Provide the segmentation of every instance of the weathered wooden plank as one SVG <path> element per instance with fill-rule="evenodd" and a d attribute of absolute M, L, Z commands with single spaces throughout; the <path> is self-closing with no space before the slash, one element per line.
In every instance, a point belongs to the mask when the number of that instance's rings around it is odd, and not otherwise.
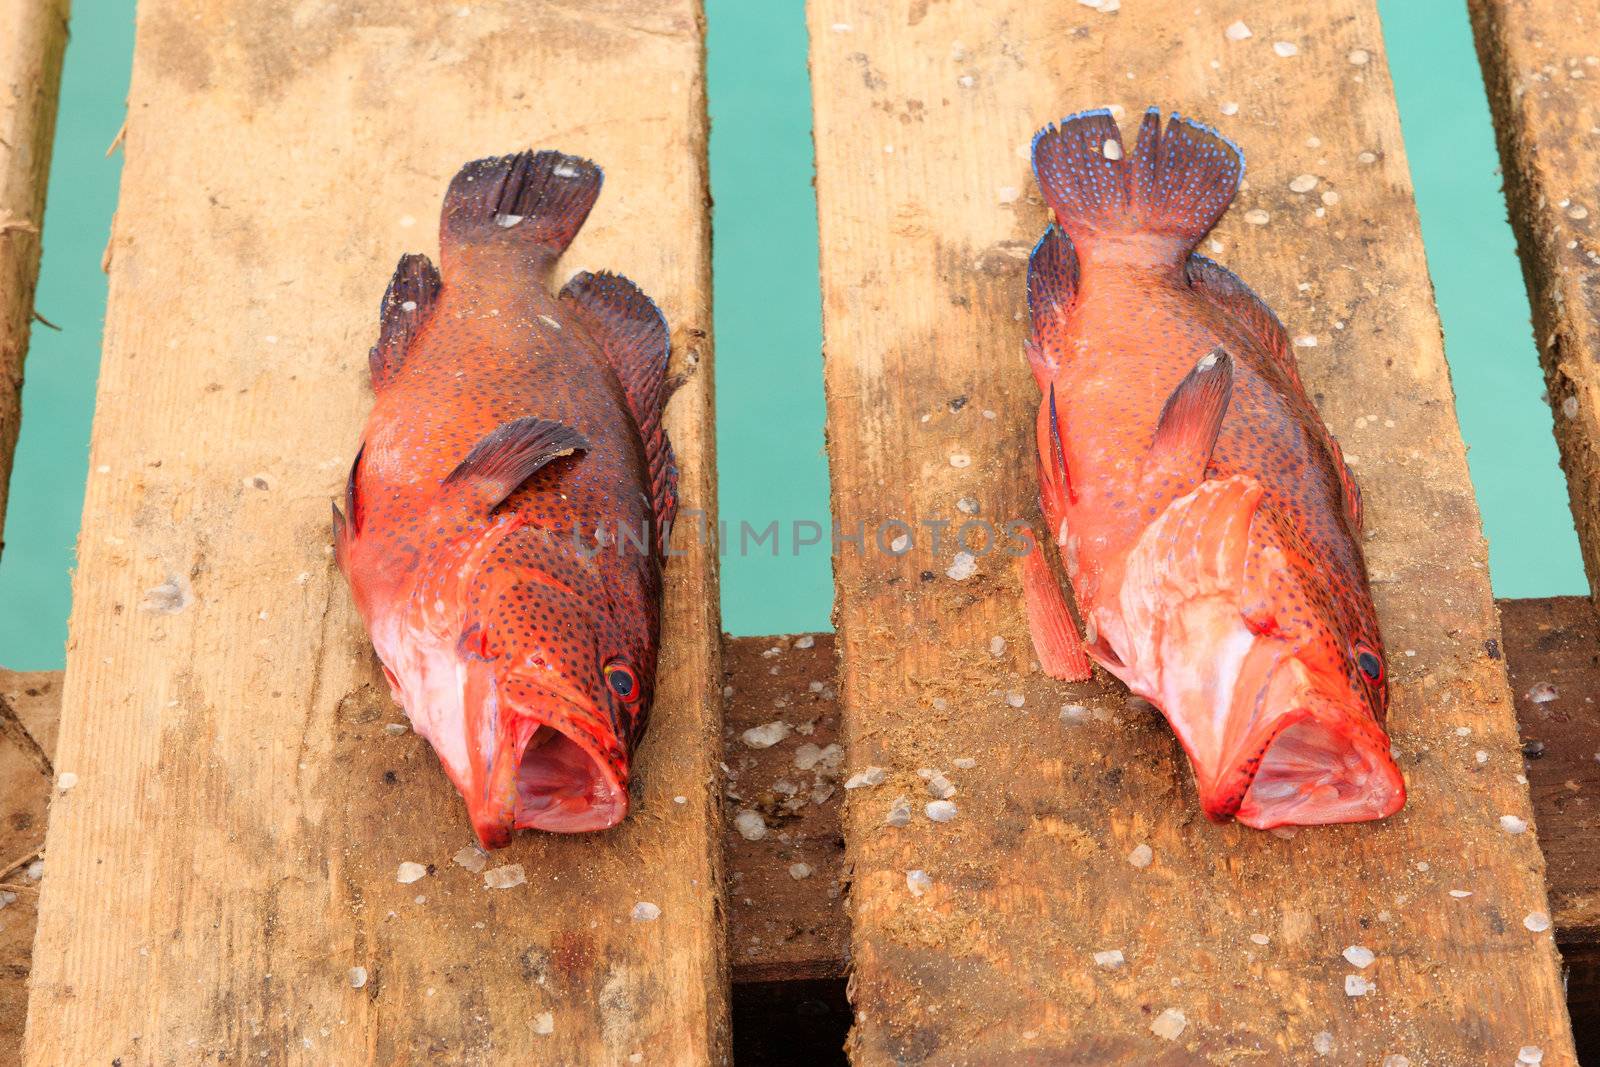
<path fill-rule="evenodd" d="M 790 982 L 842 976 L 848 925 L 843 906 L 844 876 L 839 811 L 842 786 L 834 644 L 831 634 L 724 639 L 726 804 L 724 813 L 730 957 L 734 984 Z"/>
<path fill-rule="evenodd" d="M 49 752 L 53 749 L 60 702 L 60 672 L 23 673 L 0 670 L 0 1067 L 14 1067 L 21 1062 L 23 1026 L 26 1015 L 26 982 L 29 971 L 37 907 L 39 866 L 37 862 L 43 841 L 51 778 Z"/>
<path fill-rule="evenodd" d="M 637 761 L 640 800 L 625 826 L 602 836 L 525 835 L 490 863 L 523 865 L 528 884 L 495 892 L 451 858 L 473 838 L 460 804 L 423 741 L 385 728 L 399 720 L 329 552 L 328 502 L 341 485 L 368 399 L 365 368 L 378 299 L 401 252 L 432 250 L 444 184 L 463 160 L 537 144 L 589 155 L 607 168 L 607 190 L 561 270 L 609 267 L 629 274 L 664 307 L 681 367 L 700 366 L 668 408 L 686 509 L 714 510 L 701 9 L 695 0 L 299 6 L 145 0 L 140 9 L 121 199 L 111 250 L 110 298 L 56 768 L 77 782 L 53 804 L 28 1027 L 28 1063 L 507 1063 L 725 1062 L 726 1006 L 716 774 L 721 739 L 716 579 L 703 539 L 685 538 L 668 572 L 661 678 L 651 733 Z M 428 864 L 425 880 L 397 885 L 400 861 Z M 660 906 L 656 922 L 629 918 L 640 900 Z"/>
<path fill-rule="evenodd" d="M 1600 597 L 1600 228 L 1600 11 L 1589 5 L 1546 0 L 1468 0 L 1495 126 L 1507 198 L 1530 298 L 1536 342 L 1544 372 L 1571 503 L 1592 593 Z"/>
<path fill-rule="evenodd" d="M 1506 658 L 1524 741 L 1526 771 L 1539 823 L 1540 841 L 1546 862 L 1552 916 L 1567 973 L 1567 995 L 1578 1053 L 1584 1063 L 1600 1060 L 1600 866 L 1595 857 L 1595 840 L 1600 828 L 1600 716 L 1596 716 L 1596 701 L 1600 699 L 1600 617 L 1587 597 L 1499 601 Z"/>
<path fill-rule="evenodd" d="M 0 110 L 0 524 L 4 521 L 12 462 L 20 424 L 20 395 L 24 363 L 34 311 L 33 301 L 39 266 L 45 199 L 67 29 L 69 0 L 0 0 Z"/>
<path fill-rule="evenodd" d="M 857 1063 L 1306 1061 L 1325 1047 L 1341 1062 L 1513 1062 L 1525 1045 L 1541 1048 L 1545 1064 L 1573 1061 L 1534 834 L 1505 832 L 1500 816 L 1531 817 L 1503 663 L 1488 654 L 1498 632 L 1375 10 L 1368 0 L 1307 4 L 1249 2 L 1218 9 L 1175 3 L 1091 6 L 1000 0 L 980 5 L 811 0 L 830 445 L 836 519 L 848 535 L 865 522 L 869 550 L 845 546 L 836 563 L 844 734 L 853 765 L 890 768 L 885 785 L 850 795 L 845 821 L 853 916 L 854 1057 Z M 1028 174 L 1028 139 L 1043 121 L 1104 102 L 1135 110 L 1154 102 L 1222 125 L 1252 159 L 1250 184 L 1206 250 L 1240 271 L 1291 323 L 1307 383 L 1359 472 L 1367 498 L 1370 564 L 1391 659 L 1393 743 L 1413 792 L 1406 811 L 1385 823 L 1303 831 L 1289 839 L 1204 821 L 1180 749 L 1163 723 L 1109 684 L 1051 685 L 1034 668 L 1011 561 L 990 555 L 965 580 L 949 576 L 954 524 L 935 558 L 927 528 L 906 558 L 870 547 L 880 521 L 964 520 L 958 499 L 998 522 L 1029 513 L 1034 492 L 1031 421 L 1038 397 L 1021 355 L 1024 257 L 1046 221 Z M 918 768 L 941 768 L 959 789 L 955 822 L 884 826 L 896 794 L 927 800 Z M 1363 971 L 1340 956 L 1352 944 L 1376 953 Z M 1124 963 L 1097 966 L 1093 953 L 1113 950 Z M 928 876 L 920 896 L 907 871 Z"/>

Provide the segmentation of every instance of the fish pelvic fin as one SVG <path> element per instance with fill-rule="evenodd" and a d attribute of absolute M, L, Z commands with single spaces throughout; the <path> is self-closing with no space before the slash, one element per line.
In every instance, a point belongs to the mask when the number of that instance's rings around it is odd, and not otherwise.
<path fill-rule="evenodd" d="M 476 160 L 463 166 L 453 179 L 446 194 L 441 221 L 441 246 L 447 256 L 453 247 L 472 241 L 502 239 L 525 245 L 553 258 L 565 250 L 579 232 L 599 194 L 604 176 L 598 166 L 586 159 L 549 150 Z"/>
<path fill-rule="evenodd" d="M 523 482 L 552 461 L 588 449 L 588 441 L 577 431 L 562 423 L 535 417 L 525 417 L 503 423 L 480 440 L 442 483 L 442 495 L 462 494 L 468 508 L 483 515 L 490 512 L 514 492 Z"/>
<path fill-rule="evenodd" d="M 441 289 L 440 274 L 426 255 L 409 254 L 402 257 L 386 290 L 380 306 L 380 332 L 378 341 L 369 354 L 370 379 L 375 392 L 381 392 L 400 369 L 410 345 L 430 316 Z"/>
<path fill-rule="evenodd" d="M 1224 347 L 1217 346 L 1200 359 L 1169 396 L 1162 409 L 1144 467 L 1143 482 L 1148 493 L 1171 497 L 1187 493 L 1204 478 L 1230 401 L 1233 377 L 1233 360 Z"/>
<path fill-rule="evenodd" d="M 1237 190 L 1244 171 L 1243 155 L 1235 144 L 1211 128 L 1173 113 L 1163 129 L 1159 109 L 1147 109 L 1132 153 L 1125 152 L 1118 125 L 1107 108 L 1081 112 L 1042 129 L 1034 138 L 1032 155 L 1035 177 L 1062 230 L 1091 259 L 1099 248 L 1130 244 L 1129 238 L 1143 238 L 1135 254 L 1152 262 L 1170 262 L 1179 267 L 1226 211 Z"/>
<path fill-rule="evenodd" d="M 1030 635 L 1042 669 L 1051 677 L 1059 680 L 1076 682 L 1090 679 L 1092 671 L 1079 631 L 1070 613 L 1062 587 L 1041 546 L 1030 531 L 1027 535 L 1027 550 L 1020 559 L 1021 575 Z"/>
<path fill-rule="evenodd" d="M 609 272 L 584 272 L 573 277 L 561 291 L 560 297 L 580 317 L 599 343 L 606 358 L 620 380 L 645 449 L 651 483 L 650 488 L 659 549 L 665 550 L 664 540 L 676 512 L 678 475 L 675 456 L 663 425 L 664 407 L 677 381 L 667 376 L 670 357 L 670 331 L 660 308 L 629 279 Z"/>

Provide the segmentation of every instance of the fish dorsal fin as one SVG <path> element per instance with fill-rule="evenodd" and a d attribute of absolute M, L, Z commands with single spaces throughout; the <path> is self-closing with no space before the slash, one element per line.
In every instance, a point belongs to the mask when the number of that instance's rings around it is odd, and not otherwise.
<path fill-rule="evenodd" d="M 441 246 L 448 270 L 453 250 L 467 243 L 510 242 L 545 257 L 554 257 L 566 249 L 581 228 L 598 197 L 604 179 L 600 168 L 589 160 L 549 150 L 476 160 L 465 165 L 453 178 L 445 198 L 441 223 Z"/>
<path fill-rule="evenodd" d="M 1165 488 L 1171 495 L 1183 494 L 1204 478 L 1230 400 L 1233 377 L 1233 359 L 1222 346 L 1217 346 L 1200 359 L 1169 396 L 1162 409 L 1144 469 L 1144 483 L 1151 489 Z"/>
<path fill-rule="evenodd" d="M 441 288 L 440 275 L 426 255 L 406 254 L 399 262 L 380 305 L 380 332 L 378 341 L 369 354 L 369 371 L 374 392 L 381 391 L 392 379 L 404 361 L 408 347 L 429 317 Z"/>
<path fill-rule="evenodd" d="M 643 442 L 649 467 L 651 496 L 659 537 L 664 537 L 677 509 L 677 472 L 674 454 L 662 424 L 664 406 L 674 384 L 667 373 L 670 351 L 670 333 L 659 307 L 630 280 L 617 274 L 582 272 L 571 279 L 559 294 L 579 315 L 599 343 L 606 358 L 620 380 Z"/>
<path fill-rule="evenodd" d="M 1258 341 L 1295 384 L 1299 384 L 1298 370 L 1286 329 L 1271 308 L 1227 267 L 1195 253 L 1188 258 L 1186 274 L 1192 288 L 1219 309 L 1247 335 Z"/>
<path fill-rule="evenodd" d="M 443 491 L 465 491 L 469 502 L 484 513 L 491 511 L 508 497 L 528 478 L 555 459 L 588 449 L 588 442 L 580 433 L 565 424 L 536 417 L 525 417 L 506 422 L 485 436 L 444 480 Z"/>
<path fill-rule="evenodd" d="M 1079 273 L 1077 258 L 1070 239 L 1059 227 L 1052 224 L 1040 238 L 1030 256 L 1027 283 L 1027 292 L 1032 331 L 1028 347 L 1029 361 L 1040 389 L 1044 390 L 1061 366 L 1061 353 L 1053 350 L 1048 343 L 1060 321 L 1076 300 Z"/>

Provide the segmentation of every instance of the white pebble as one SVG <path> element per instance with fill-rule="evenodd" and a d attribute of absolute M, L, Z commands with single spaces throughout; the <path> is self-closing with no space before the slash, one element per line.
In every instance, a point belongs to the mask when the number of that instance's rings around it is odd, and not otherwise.
<path fill-rule="evenodd" d="M 1252 933 L 1249 938 L 1253 943 L 1260 946 L 1264 946 L 1270 944 L 1270 939 L 1268 935 L 1260 933 Z"/>
<path fill-rule="evenodd" d="M 1488 761 L 1489 755 L 1487 751 L 1483 750 L 1477 750 L 1475 753 L 1475 761 L 1479 764 L 1483 764 Z"/>
<path fill-rule="evenodd" d="M 1523 924 L 1529 931 L 1537 933 L 1543 932 L 1549 929 L 1552 921 L 1547 913 L 1535 911 L 1530 913 L 1524 917 Z"/>
<path fill-rule="evenodd" d="M 59 774 L 57 781 L 57 788 L 59 792 L 64 794 L 74 788 L 78 782 L 78 775 L 71 771 L 64 771 Z"/>
<path fill-rule="evenodd" d="M 42 879 L 44 872 L 44 860 L 36 860 L 29 864 L 25 871 L 25 875 L 29 881 L 37 882 Z"/>
<path fill-rule="evenodd" d="M 1543 1050 L 1538 1046 L 1528 1045 L 1519 1049 L 1517 1062 L 1521 1065 L 1536 1065 L 1541 1064 L 1543 1059 Z"/>
<path fill-rule="evenodd" d="M 1531 687 L 1524 696 L 1531 702 L 1537 704 L 1542 704 L 1555 701 L 1559 695 L 1557 688 L 1551 682 L 1540 682 Z"/>
<path fill-rule="evenodd" d="M 902 795 L 895 798 L 890 807 L 885 820 L 886 825 L 894 827 L 903 827 L 909 824 L 911 819 L 911 808 L 909 799 Z"/>
<path fill-rule="evenodd" d="M 1316 175 L 1306 173 L 1297 176 L 1289 182 L 1289 187 L 1293 192 L 1300 193 L 1308 192 L 1315 188 L 1319 181 Z"/>
<path fill-rule="evenodd" d="M 1015 691 L 1008 691 L 1005 696 L 1005 703 L 1012 708 L 1020 708 L 1024 706 L 1025 702 L 1025 697 L 1022 693 Z"/>
<path fill-rule="evenodd" d="M 1253 34 L 1249 27 L 1242 21 L 1236 21 L 1227 27 L 1225 31 L 1225 35 L 1229 40 L 1236 41 L 1241 41 L 1250 38 Z"/>
<path fill-rule="evenodd" d="M 653 922 L 661 916 L 661 909 L 656 903 L 645 901 L 640 901 L 635 903 L 631 911 L 631 919 L 636 922 Z"/>
<path fill-rule="evenodd" d="M 886 771 L 882 767 L 870 766 L 853 775 L 846 781 L 845 787 L 848 791 L 864 787 L 879 785 L 886 779 Z"/>
<path fill-rule="evenodd" d="M 747 729 L 741 735 L 741 740 L 748 747 L 755 749 L 764 749 L 769 748 L 785 739 L 791 731 L 790 724 L 781 720 L 778 720 Z"/>
<path fill-rule="evenodd" d="M 913 869 L 906 872 L 906 878 L 907 886 L 912 895 L 919 897 L 932 887 L 932 878 L 922 869 Z"/>
<path fill-rule="evenodd" d="M 1348 53 L 1347 58 L 1352 65 L 1362 66 L 1368 63 L 1371 55 L 1364 49 L 1354 49 Z"/>
<path fill-rule="evenodd" d="M 1516 835 L 1525 832 L 1528 824 L 1525 820 L 1515 815 L 1506 814 L 1499 817 L 1499 826 L 1505 833 Z"/>
<path fill-rule="evenodd" d="M 1003 655 L 1007 647 L 1007 643 L 1004 637 L 998 636 L 994 636 L 990 638 L 989 647 L 990 654 L 997 657 Z"/>
<path fill-rule="evenodd" d="M 424 864 L 408 861 L 399 863 L 396 879 L 399 884 L 409 884 L 417 882 L 426 876 L 428 870 Z"/>
<path fill-rule="evenodd" d="M 979 513 L 980 509 L 980 503 L 976 498 L 969 496 L 958 499 L 956 506 L 961 513 L 969 515 L 974 515 Z"/>
<path fill-rule="evenodd" d="M 1226 101 L 1221 104 L 1219 110 L 1225 116 L 1232 116 L 1238 113 L 1239 109 L 1238 103 L 1233 101 Z"/>
<path fill-rule="evenodd" d="M 976 760 L 971 758 L 964 758 L 956 758 L 953 762 L 954 766 L 959 769 L 966 770 L 973 769 L 976 765 Z"/>
<path fill-rule="evenodd" d="M 809 864 L 802 862 L 793 863 L 789 868 L 789 873 L 792 879 L 801 880 L 808 878 L 814 873 L 813 869 Z"/>
<path fill-rule="evenodd" d="M 809 649 L 814 647 L 815 639 L 813 635 L 807 634 L 799 637 L 794 641 L 793 647 L 797 649 Z"/>
<path fill-rule="evenodd" d="M 1313 1036 L 1312 1043 L 1314 1051 L 1321 1055 L 1328 1055 L 1333 1049 L 1333 1037 L 1330 1031 L 1321 1031 Z"/>
<path fill-rule="evenodd" d="M 1264 225 L 1268 223 L 1270 219 L 1269 212 L 1258 208 L 1247 211 L 1244 216 L 1245 221 L 1254 225 Z"/>
<path fill-rule="evenodd" d="M 1123 150 L 1121 144 L 1117 141 L 1113 139 L 1106 139 L 1102 146 L 1102 153 L 1106 159 L 1115 161 L 1123 158 Z"/>
<path fill-rule="evenodd" d="M 925 768 L 918 772 L 925 778 L 927 791 L 929 795 L 939 800 L 946 800 L 957 792 L 956 788 L 941 771 Z"/>
<path fill-rule="evenodd" d="M 976 573 L 977 567 L 976 557 L 970 552 L 960 551 L 955 554 L 952 563 L 946 572 L 947 577 L 957 581 L 966 580 Z"/>
<path fill-rule="evenodd" d="M 1365 946 L 1357 945 L 1351 945 L 1344 950 L 1342 955 L 1351 965 L 1361 969 L 1368 967 L 1375 959 L 1374 953 Z"/>
<path fill-rule="evenodd" d="M 1318 338 L 1314 335 L 1302 335 L 1294 339 L 1294 345 L 1298 347 L 1317 347 L 1318 343 Z"/>
<path fill-rule="evenodd" d="M 962 453 L 954 453 L 949 456 L 949 462 L 952 467 L 959 469 L 963 469 L 970 466 L 972 461 L 969 455 Z"/>
<path fill-rule="evenodd" d="M 1564 416 L 1569 419 L 1577 417 L 1579 407 L 1579 403 L 1576 396 L 1568 396 L 1562 400 L 1561 409 Z"/>
<path fill-rule="evenodd" d="M 1346 995 L 1350 997 L 1363 996 L 1375 990 L 1375 985 L 1363 976 L 1355 974 L 1345 976 L 1344 985 Z"/>
<path fill-rule="evenodd" d="M 1098 951 L 1093 953 L 1094 963 L 1098 966 L 1114 968 L 1122 966 L 1125 961 L 1124 953 L 1118 949 Z"/>
<path fill-rule="evenodd" d="M 521 864 L 510 864 L 486 871 L 483 875 L 483 881 L 486 888 L 493 889 L 508 889 L 526 883 L 526 876 L 524 868 Z"/>
<path fill-rule="evenodd" d="M 471 845 L 461 848 L 453 857 L 451 861 L 472 873 L 481 873 L 487 865 L 488 856 L 482 849 L 476 846 Z"/>
<path fill-rule="evenodd" d="M 935 800 L 928 803 L 925 807 L 925 813 L 928 819 L 937 823 L 945 823 L 953 821 L 957 814 L 957 806 L 954 802 L 947 800 Z"/>
<path fill-rule="evenodd" d="M 746 809 L 738 812 L 735 818 L 735 826 L 741 836 L 747 840 L 754 841 L 763 839 L 767 833 L 767 827 L 763 816 L 758 812 Z"/>
<path fill-rule="evenodd" d="M 368 972 L 366 968 L 359 966 L 354 966 L 349 969 L 347 975 L 350 986 L 355 989 L 363 988 L 366 984 L 368 980 Z"/>
<path fill-rule="evenodd" d="M 1161 1012 L 1152 1023 L 1150 1029 L 1157 1036 L 1170 1041 L 1175 1041 L 1181 1034 L 1187 1026 L 1187 1020 L 1185 1014 L 1179 1009 L 1168 1008 Z"/>
<path fill-rule="evenodd" d="M 1147 868 L 1153 863 L 1153 849 L 1147 844 L 1141 843 L 1132 849 L 1126 857 L 1129 864 L 1137 868 Z"/>
<path fill-rule="evenodd" d="M 535 1034 L 543 1036 L 554 1032 L 554 1020 L 553 1013 L 547 1011 L 535 1015 L 533 1022 L 533 1030 Z"/>
<path fill-rule="evenodd" d="M 1274 43 L 1273 50 L 1279 57 L 1287 58 L 1292 57 L 1298 54 L 1299 50 L 1298 46 L 1291 42 L 1285 41 L 1279 41 Z"/>
<path fill-rule="evenodd" d="M 1449 891 L 1449 895 L 1454 898 L 1463 899 L 1472 896 L 1472 892 L 1458 889 L 1453 889 Z"/>

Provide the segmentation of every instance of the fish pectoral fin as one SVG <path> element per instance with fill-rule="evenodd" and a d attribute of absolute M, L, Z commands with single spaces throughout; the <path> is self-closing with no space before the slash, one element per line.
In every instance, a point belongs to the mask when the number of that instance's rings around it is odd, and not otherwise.
<path fill-rule="evenodd" d="M 1023 589 L 1030 634 L 1041 667 L 1050 677 L 1065 681 L 1084 681 L 1091 677 L 1092 671 L 1079 631 L 1070 613 L 1061 584 L 1050 564 L 1043 548 L 1029 532 L 1027 550 L 1020 560 Z"/>
<path fill-rule="evenodd" d="M 343 569 L 350 545 L 360 532 L 361 518 L 358 496 L 358 472 L 365 448 L 364 442 L 353 459 L 348 473 L 344 496 L 345 507 L 342 514 L 336 502 L 332 506 L 332 521 L 336 560 Z"/>
<path fill-rule="evenodd" d="M 440 275 L 426 255 L 408 254 L 401 258 L 383 298 L 380 311 L 380 332 L 378 341 L 369 354 L 369 371 L 374 392 L 380 392 L 391 381 L 403 363 L 409 346 L 430 315 L 441 288 Z"/>
<path fill-rule="evenodd" d="M 443 481 L 444 492 L 463 491 L 487 513 L 504 501 L 526 480 L 553 460 L 588 449 L 588 442 L 580 433 L 563 423 L 535 417 L 525 417 L 506 422 L 485 436 Z"/>
<path fill-rule="evenodd" d="M 1204 478 L 1230 400 L 1233 376 L 1233 360 L 1220 344 L 1200 359 L 1169 396 L 1162 409 L 1144 468 L 1144 482 L 1150 490 L 1161 489 L 1164 481 L 1167 492 L 1172 495 L 1184 494 Z"/>
<path fill-rule="evenodd" d="M 675 515 L 677 499 L 677 469 L 673 451 L 662 424 L 663 410 L 672 392 L 686 380 L 681 376 L 669 377 L 670 332 L 660 308 L 628 278 L 608 272 L 583 272 L 573 277 L 560 292 L 560 298 L 567 303 L 599 342 L 606 359 L 617 375 L 645 447 L 658 535 L 662 536 Z"/>

